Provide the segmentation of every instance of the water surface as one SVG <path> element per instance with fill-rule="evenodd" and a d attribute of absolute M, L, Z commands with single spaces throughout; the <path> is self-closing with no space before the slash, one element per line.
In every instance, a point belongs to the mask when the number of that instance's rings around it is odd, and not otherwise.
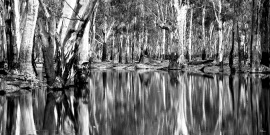
<path fill-rule="evenodd" d="M 179 135 L 183 134 L 196 135 L 201 134 L 210 135 L 223 134 L 228 135 L 265 134 L 269 134 L 270 110 L 269 78 L 265 77 L 263 78 L 258 75 L 239 74 L 235 75 L 202 75 L 186 73 L 175 71 L 170 72 L 158 71 L 93 71 L 87 78 L 86 82 L 78 84 L 73 87 L 68 88 L 63 92 L 47 92 L 46 88 L 38 89 L 32 92 L 25 92 L 19 95 L 8 95 L 0 97 L 0 135 L 21 134 L 78 134 L 85 135 L 89 134 L 96 135 Z"/>

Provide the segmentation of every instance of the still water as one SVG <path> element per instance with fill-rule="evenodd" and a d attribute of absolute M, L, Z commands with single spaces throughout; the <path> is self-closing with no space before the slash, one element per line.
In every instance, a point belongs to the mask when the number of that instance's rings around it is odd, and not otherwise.
<path fill-rule="evenodd" d="M 87 78 L 86 82 L 76 86 L 68 88 L 63 92 L 47 92 L 46 88 L 38 89 L 32 92 L 25 92 L 19 95 L 8 95 L 0 97 L 0 135 L 21 134 L 31 134 L 52 135 L 56 134 L 65 135 L 70 134 L 89 135 L 171 135 L 218 135 L 222 134 L 227 135 L 238 135 L 269 134 L 270 111 L 270 91 L 269 78 L 256 75 L 241 74 L 233 75 L 209 75 L 205 76 L 174 71 L 168 72 L 158 71 L 93 71 Z"/>

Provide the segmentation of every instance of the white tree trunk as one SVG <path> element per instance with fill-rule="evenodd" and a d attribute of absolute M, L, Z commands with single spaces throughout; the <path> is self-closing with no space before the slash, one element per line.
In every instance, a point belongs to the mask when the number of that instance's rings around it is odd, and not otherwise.
<path fill-rule="evenodd" d="M 212 42 L 210 41 L 212 41 L 212 37 L 213 33 L 214 25 L 213 23 L 210 24 L 209 33 L 209 46 L 211 46 L 211 48 L 212 52 L 211 50 L 211 54 L 214 52 L 216 51 L 212 50 Z"/>
<path fill-rule="evenodd" d="M 204 50 L 206 46 L 205 35 L 205 24 L 204 26 L 205 22 L 205 7 L 203 7 L 202 14 L 202 30 L 203 44 L 203 48 L 202 46 L 203 49 L 201 50 Z"/>
<path fill-rule="evenodd" d="M 190 25 L 189 32 L 189 36 L 188 41 L 189 39 L 188 44 L 189 42 L 188 48 L 189 56 L 189 60 L 191 60 L 192 52 L 192 29 L 193 21 L 192 23 L 193 19 L 193 10 L 191 7 L 190 15 L 191 13 L 190 20 Z"/>
<path fill-rule="evenodd" d="M 223 44 L 223 34 L 222 27 L 222 23 L 220 20 L 218 23 L 219 29 L 218 33 L 219 37 L 219 40 L 218 44 L 219 42 L 218 51 L 219 55 L 218 53 L 219 62 L 222 62 L 223 60 L 223 47 L 224 49 Z"/>
<path fill-rule="evenodd" d="M 180 45 L 178 51 L 179 54 L 182 55 L 184 54 L 184 46 L 185 36 L 184 32 L 185 34 L 186 22 L 186 16 L 188 8 L 188 6 L 186 5 L 182 5 L 178 0 L 174 0 L 174 8 L 176 9 L 177 19 L 178 36 Z"/>
<path fill-rule="evenodd" d="M 39 4 L 40 3 L 36 0 L 28 0 L 28 9 L 26 13 L 26 20 L 23 34 L 22 38 L 22 42 L 21 44 L 19 60 L 20 64 L 20 70 L 28 74 L 33 75 L 34 75 L 34 72 L 32 64 L 32 57 L 33 41 L 35 29 L 37 19 Z"/>
<path fill-rule="evenodd" d="M 15 42 L 19 53 L 20 49 L 21 39 L 20 24 L 20 17 L 19 8 L 19 4 L 20 4 L 18 0 L 13 0 L 13 4 L 14 18 L 14 28 L 15 38 Z M 15 56 L 16 60 L 18 60 L 16 59 L 20 56 Z M 19 54 L 20 53 L 16 54 L 19 55 Z"/>
<path fill-rule="evenodd" d="M 70 19 L 72 16 L 74 12 L 75 11 L 73 11 L 76 5 L 76 0 L 65 0 L 63 9 L 62 10 L 62 18 L 61 18 L 59 23 L 58 24 L 57 31 L 61 36 L 60 35 L 61 44 L 63 44 L 64 39 L 67 33 L 68 29 L 69 26 L 71 21 Z M 60 33 L 61 31 L 61 35 Z"/>
<path fill-rule="evenodd" d="M 214 9 L 215 17 L 218 24 L 218 34 L 219 40 L 218 45 L 219 43 L 218 50 L 218 60 L 219 62 L 223 62 L 223 47 L 224 49 L 223 44 L 223 33 L 222 26 L 223 26 L 221 18 L 222 5 L 222 1 L 220 0 L 218 0 L 218 9 L 216 9 L 216 6 L 213 0 L 212 2 Z"/>
<path fill-rule="evenodd" d="M 166 38 L 166 30 L 164 29 L 162 29 L 162 54 L 165 59 L 165 52 Z"/>
<path fill-rule="evenodd" d="M 90 47 L 89 42 L 89 38 L 90 24 L 90 20 L 87 24 L 87 25 L 85 29 L 81 44 L 80 45 L 78 49 L 80 50 L 78 50 L 79 52 L 79 65 L 80 65 L 85 62 L 88 62 L 89 60 L 89 49 Z"/>

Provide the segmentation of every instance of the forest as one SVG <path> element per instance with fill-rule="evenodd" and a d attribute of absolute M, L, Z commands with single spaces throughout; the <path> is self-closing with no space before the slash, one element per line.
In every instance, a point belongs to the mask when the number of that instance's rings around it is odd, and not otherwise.
<path fill-rule="evenodd" d="M 0 0 L 0 134 L 73 134 L 84 135 L 155 134 L 172 134 L 176 135 L 203 134 L 270 134 L 270 107 L 269 96 L 270 80 L 269 76 L 270 70 L 270 16 L 269 12 L 270 6 L 269 0 Z"/>
<path fill-rule="evenodd" d="M 35 68 L 37 64 L 43 64 L 49 84 L 54 81 L 56 77 L 60 77 L 65 82 L 70 74 L 78 68 L 86 67 L 89 68 L 89 64 L 93 63 L 92 67 L 97 68 L 108 68 L 111 63 L 128 64 L 144 63 L 144 65 L 137 65 L 136 68 L 151 68 L 151 63 L 156 63 L 162 67 L 169 69 L 182 69 L 193 64 L 198 65 L 207 63 L 211 63 L 222 72 L 224 65 L 230 67 L 230 71 L 257 72 L 268 71 L 269 63 L 269 20 L 269 1 L 265 0 L 149 0 L 50 0 L 46 1 L 38 0 L 1 0 L 0 24 L 1 28 L 0 45 L 0 59 L 2 67 L 6 67 L 11 71 L 15 71 L 21 74 L 35 75 Z"/>

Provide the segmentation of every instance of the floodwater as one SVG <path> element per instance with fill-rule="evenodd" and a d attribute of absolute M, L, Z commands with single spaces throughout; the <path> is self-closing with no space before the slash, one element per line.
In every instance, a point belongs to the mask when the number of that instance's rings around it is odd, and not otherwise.
<path fill-rule="evenodd" d="M 47 92 L 45 88 L 39 89 L 32 92 L 25 92 L 19 95 L 8 95 L 0 97 L 0 135 L 18 134 L 65 135 L 73 134 L 84 135 L 190 135 L 240 135 L 269 134 L 270 110 L 270 91 L 269 78 L 256 75 L 241 74 L 233 75 L 204 75 L 192 74 L 175 71 L 167 72 L 161 71 L 92 71 L 85 83 L 82 83 L 66 89 L 65 92 Z"/>

